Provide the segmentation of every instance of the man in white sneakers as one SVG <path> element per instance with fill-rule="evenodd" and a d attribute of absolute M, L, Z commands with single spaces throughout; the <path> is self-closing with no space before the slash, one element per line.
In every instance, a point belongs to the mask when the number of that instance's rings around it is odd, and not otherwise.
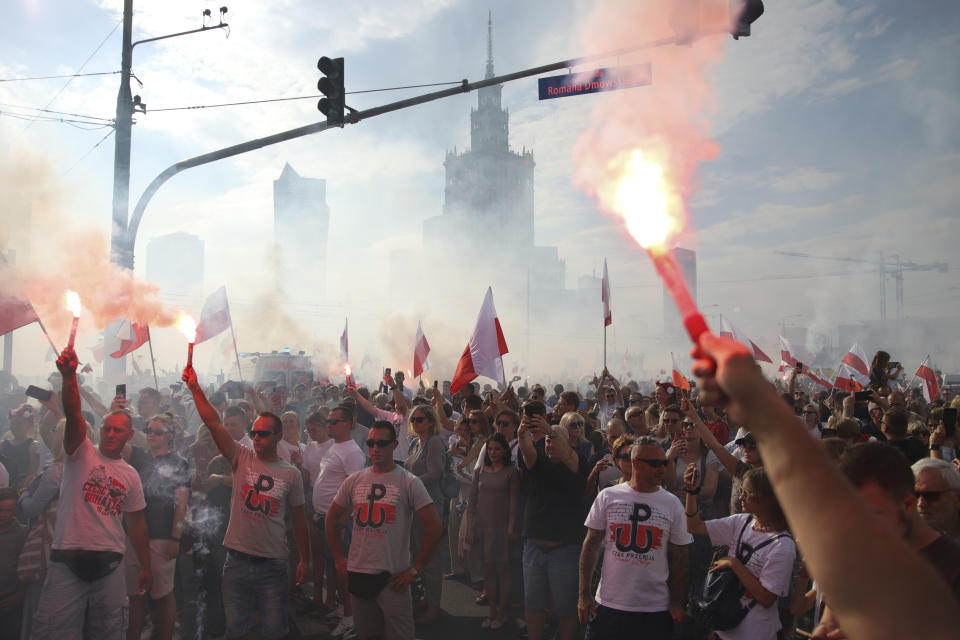
<path fill-rule="evenodd" d="M 354 416 L 352 405 L 340 405 L 330 411 L 327 420 L 327 429 L 334 442 L 321 459 L 313 489 L 314 525 L 317 532 L 314 543 L 323 545 L 319 550 L 315 550 L 314 562 L 325 562 L 328 571 L 326 608 L 332 610 L 336 607 L 336 592 L 341 597 L 342 613 L 338 626 L 331 632 L 331 638 L 347 640 L 355 634 L 352 606 L 347 589 L 347 581 L 337 575 L 333 555 L 326 541 L 326 518 L 340 487 L 349 476 L 361 470 L 364 465 L 364 454 L 351 437 L 351 428 Z M 334 533 L 341 542 L 343 553 L 348 553 L 351 539 L 352 520 L 348 518 L 344 523 L 337 523 Z M 320 587 L 318 583 L 315 587 L 315 602 L 319 601 Z M 315 566 L 315 575 L 320 572 Z"/>
<path fill-rule="evenodd" d="M 667 461 L 661 444 L 652 436 L 641 436 L 631 450 L 632 474 L 630 481 L 602 490 L 594 502 L 585 523 L 588 529 L 580 557 L 578 611 L 581 623 L 587 623 L 586 640 L 628 637 L 644 640 L 670 640 L 673 624 L 683 621 L 685 601 L 689 584 L 689 546 L 693 540 L 686 528 L 684 509 L 678 498 L 661 487 Z M 595 599 L 591 587 L 591 579 L 602 542 L 606 536 L 606 541 L 599 587 Z"/>

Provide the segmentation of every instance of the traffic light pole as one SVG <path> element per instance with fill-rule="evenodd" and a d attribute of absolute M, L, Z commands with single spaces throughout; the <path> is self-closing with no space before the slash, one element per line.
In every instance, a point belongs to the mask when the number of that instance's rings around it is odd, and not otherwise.
<path fill-rule="evenodd" d="M 614 57 L 642 50 L 679 43 L 677 36 L 658 40 L 593 55 L 565 60 L 471 83 L 464 79 L 460 85 L 448 89 L 432 92 L 361 111 L 352 110 L 344 116 L 344 124 L 356 124 L 364 120 L 417 105 L 491 86 L 563 69 L 569 69 L 597 60 Z M 325 122 L 311 124 L 231 146 L 178 162 L 161 172 L 148 186 L 138 201 L 132 214 L 124 243 L 130 248 L 131 263 L 137 232 L 145 210 L 154 195 L 168 180 L 182 171 L 294 139 L 321 132 L 338 126 Z"/>

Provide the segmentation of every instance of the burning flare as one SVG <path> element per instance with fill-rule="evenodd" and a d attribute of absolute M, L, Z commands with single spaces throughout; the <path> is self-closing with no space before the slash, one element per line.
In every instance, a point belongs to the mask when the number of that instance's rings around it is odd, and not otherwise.
<path fill-rule="evenodd" d="M 68 290 L 66 295 L 67 299 L 67 308 L 73 315 L 72 323 L 68 341 L 68 348 L 73 348 L 78 327 L 79 318 L 82 307 L 79 296 L 75 291 Z"/>
<path fill-rule="evenodd" d="M 683 229 L 685 207 L 681 196 L 669 181 L 663 166 L 642 150 L 636 149 L 619 155 L 610 162 L 609 167 L 612 178 L 599 189 L 599 196 L 606 207 L 623 217 L 631 235 L 643 248 L 663 251 L 667 249 L 670 243 Z"/>
<path fill-rule="evenodd" d="M 352 371 L 351 367 L 349 363 L 344 364 L 344 370 L 345 376 L 349 377 L 352 375 Z"/>
<path fill-rule="evenodd" d="M 178 322 L 178 328 L 186 338 L 189 343 L 194 343 L 196 339 L 197 324 L 189 315 L 182 315 Z"/>
<path fill-rule="evenodd" d="M 184 335 L 188 341 L 187 367 L 192 366 L 192 358 L 197 329 L 196 322 L 188 315 L 184 314 L 178 322 L 178 328 Z"/>
<path fill-rule="evenodd" d="M 79 296 L 75 291 L 69 290 L 66 293 L 66 308 L 72 313 L 75 318 L 79 318 L 82 307 Z"/>

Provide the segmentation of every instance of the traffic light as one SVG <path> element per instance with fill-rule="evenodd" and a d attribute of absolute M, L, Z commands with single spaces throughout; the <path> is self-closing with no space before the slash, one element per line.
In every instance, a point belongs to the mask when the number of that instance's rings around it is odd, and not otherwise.
<path fill-rule="evenodd" d="M 751 35 L 751 24 L 764 13 L 764 6 L 762 0 L 732 0 L 731 7 L 732 29 L 731 33 L 736 40 L 740 37 L 746 37 Z"/>
<path fill-rule="evenodd" d="M 328 124 L 343 124 L 345 108 L 344 61 L 342 57 L 333 59 L 323 56 L 318 60 L 317 67 L 325 75 L 318 80 L 317 88 L 325 96 L 318 101 L 318 110 L 325 115 Z"/>

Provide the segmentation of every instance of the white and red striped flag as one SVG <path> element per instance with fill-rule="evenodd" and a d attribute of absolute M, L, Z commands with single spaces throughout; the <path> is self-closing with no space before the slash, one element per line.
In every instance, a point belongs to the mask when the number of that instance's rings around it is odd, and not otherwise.
<path fill-rule="evenodd" d="M 724 316 L 720 313 L 721 327 L 720 335 L 737 341 L 750 348 L 754 357 L 758 361 L 764 361 L 772 364 L 771 358 L 764 352 L 745 334 Z"/>
<path fill-rule="evenodd" d="M 929 403 L 933 401 L 939 394 L 940 390 L 936 374 L 931 364 L 929 355 L 928 354 L 917 371 L 915 375 L 923 381 L 922 389 L 925 400 Z"/>
<path fill-rule="evenodd" d="M 672 372 L 672 380 L 674 387 L 680 388 L 689 391 L 690 387 L 689 380 L 686 376 L 682 374 L 677 365 L 673 352 L 671 352 Z"/>
<path fill-rule="evenodd" d="M 418 377 L 426 370 L 430 368 L 430 363 L 428 357 L 430 351 L 430 347 L 422 330 L 421 324 L 418 320 L 418 325 L 416 334 L 413 361 L 413 377 Z"/>
<path fill-rule="evenodd" d="M 231 327 L 232 323 L 225 287 L 221 286 L 207 298 L 203 306 L 200 319 L 197 324 L 195 344 L 199 344 L 215 336 Z"/>
<path fill-rule="evenodd" d="M 855 343 L 844 357 L 836 372 L 834 386 L 838 388 L 850 391 L 858 391 L 863 389 L 870 381 L 866 355 L 859 343 Z"/>
<path fill-rule="evenodd" d="M 340 354 L 341 360 L 345 363 L 349 362 L 348 333 L 348 319 L 345 319 L 344 329 L 340 338 Z"/>
<path fill-rule="evenodd" d="M 810 379 L 819 385 L 827 389 L 833 388 L 830 382 L 821 375 L 815 374 L 810 368 L 810 364 L 814 360 L 814 356 L 803 347 L 793 344 L 783 336 L 779 336 L 781 355 L 781 363 L 778 371 L 785 372 L 789 369 L 793 369 L 800 368 L 799 373 L 805 375 Z"/>
<path fill-rule="evenodd" d="M 459 361 L 451 383 L 450 394 L 455 393 L 467 383 L 481 375 L 496 380 L 502 380 L 503 374 L 502 355 L 509 352 L 496 312 L 492 296 L 492 288 L 488 287 L 473 333 Z"/>
<path fill-rule="evenodd" d="M 120 358 L 134 351 L 147 342 L 150 338 L 149 328 L 148 324 L 133 323 L 125 319 L 118 329 L 116 337 L 120 342 L 118 349 L 109 355 L 113 358 Z"/>
<path fill-rule="evenodd" d="M 612 324 L 612 316 L 610 304 L 611 300 L 610 291 L 610 285 L 606 258 L 604 261 L 603 273 L 601 285 L 601 297 L 603 312 L 604 326 L 608 326 Z"/>

